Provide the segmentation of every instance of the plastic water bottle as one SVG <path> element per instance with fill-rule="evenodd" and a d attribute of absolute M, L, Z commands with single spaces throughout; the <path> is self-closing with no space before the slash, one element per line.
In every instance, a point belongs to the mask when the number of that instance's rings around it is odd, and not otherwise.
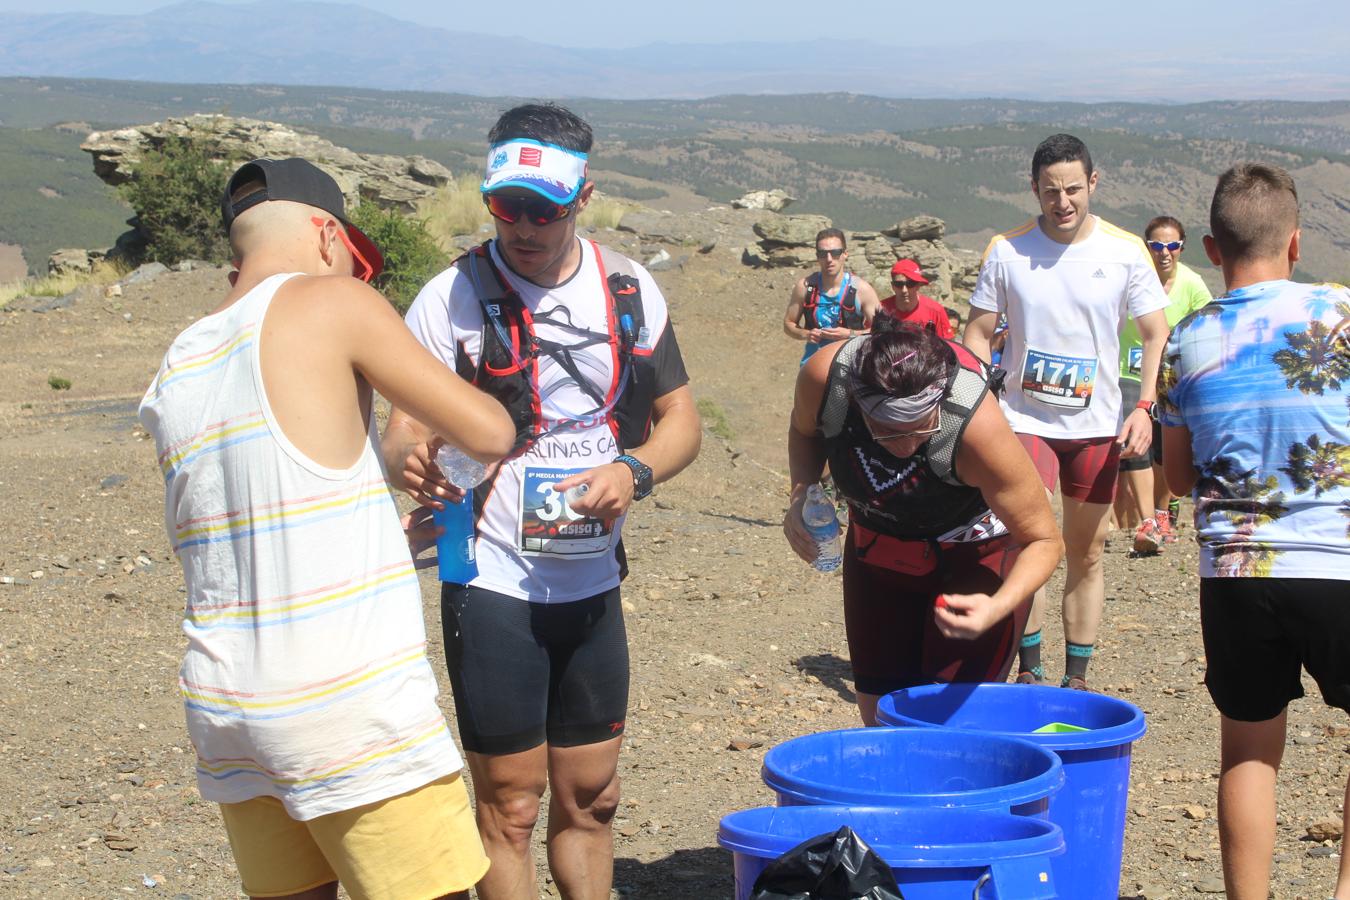
<path fill-rule="evenodd" d="M 588 483 L 582 483 L 564 491 L 564 498 L 569 507 L 585 496 L 589 491 L 590 487 Z"/>
<path fill-rule="evenodd" d="M 826 498 L 820 484 L 814 484 L 808 487 L 802 511 L 803 522 L 816 544 L 818 552 L 812 566 L 819 571 L 828 572 L 836 570 L 842 562 L 840 535 L 840 527 L 836 517 L 837 512 L 835 506 Z"/>
<path fill-rule="evenodd" d="M 445 501 L 445 509 L 433 511 L 433 521 L 445 530 L 437 540 L 440 581 L 456 584 L 468 584 L 477 574 L 472 489 L 485 479 L 487 467 L 455 447 L 444 445 L 438 450 L 436 461 L 449 482 L 467 491 L 461 502 Z"/>
<path fill-rule="evenodd" d="M 439 448 L 436 458 L 436 462 L 450 483 L 467 491 L 485 480 L 488 466 L 472 458 L 458 448 L 448 445 L 443 445 Z"/>

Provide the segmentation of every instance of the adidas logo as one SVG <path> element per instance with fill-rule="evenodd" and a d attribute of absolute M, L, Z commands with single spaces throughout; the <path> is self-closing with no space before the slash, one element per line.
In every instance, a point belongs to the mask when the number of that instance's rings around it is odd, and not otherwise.
<path fill-rule="evenodd" d="M 1106 278 L 1104 271 L 1100 268 L 1098 268 L 1091 277 L 1095 279 L 1099 279 Z"/>

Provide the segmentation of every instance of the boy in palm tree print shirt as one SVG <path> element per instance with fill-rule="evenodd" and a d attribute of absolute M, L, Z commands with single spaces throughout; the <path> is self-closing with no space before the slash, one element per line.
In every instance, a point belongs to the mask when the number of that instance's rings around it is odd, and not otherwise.
<path fill-rule="evenodd" d="M 1184 426 L 1189 433 L 1196 476 L 1194 498 L 1202 577 L 1289 577 L 1350 579 L 1350 450 L 1350 292 L 1344 286 L 1274 280 L 1234 289 L 1180 322 L 1171 335 L 1160 374 L 1159 415 L 1164 426 Z"/>
<path fill-rule="evenodd" d="M 1267 897 L 1276 829 L 1276 783 L 1285 740 L 1288 702 L 1303 695 L 1301 670 L 1313 676 L 1327 704 L 1350 712 L 1350 291 L 1339 285 L 1290 282 L 1300 243 L 1297 196 L 1289 174 L 1273 166 L 1240 163 L 1220 176 L 1211 207 L 1211 234 L 1204 238 L 1206 253 L 1223 271 L 1227 292 L 1178 323 L 1170 335 L 1159 376 L 1158 406 L 1164 430 L 1164 472 L 1174 494 L 1193 490 L 1200 555 L 1200 613 L 1206 656 L 1206 686 L 1222 718 L 1218 814 L 1226 892 L 1229 898 Z M 1342 854 L 1334 897 L 1350 899 L 1350 854 Z M 1350 799 L 1343 815 L 1350 830 Z"/>

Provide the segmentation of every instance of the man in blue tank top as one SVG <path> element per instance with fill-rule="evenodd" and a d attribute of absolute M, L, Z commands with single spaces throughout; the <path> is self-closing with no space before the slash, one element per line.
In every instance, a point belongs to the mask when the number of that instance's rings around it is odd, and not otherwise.
<path fill-rule="evenodd" d="M 868 330 L 880 304 L 879 298 L 870 284 L 847 270 L 846 237 L 839 228 L 827 228 L 817 234 L 815 242 L 817 260 L 820 271 L 800 278 L 792 289 L 783 324 L 787 336 L 806 342 L 801 362 L 805 362 L 823 345 L 857 335 Z"/>

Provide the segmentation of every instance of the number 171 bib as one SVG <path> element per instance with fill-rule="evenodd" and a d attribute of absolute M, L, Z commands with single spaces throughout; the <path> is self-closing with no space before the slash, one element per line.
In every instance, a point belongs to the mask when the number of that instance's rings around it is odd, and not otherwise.
<path fill-rule="evenodd" d="M 1098 365 L 1097 359 L 1075 357 L 1042 352 L 1028 347 L 1025 357 L 1022 378 L 1022 390 L 1025 395 L 1040 402 L 1055 406 L 1075 408 L 1086 408 L 1091 402 Z"/>

